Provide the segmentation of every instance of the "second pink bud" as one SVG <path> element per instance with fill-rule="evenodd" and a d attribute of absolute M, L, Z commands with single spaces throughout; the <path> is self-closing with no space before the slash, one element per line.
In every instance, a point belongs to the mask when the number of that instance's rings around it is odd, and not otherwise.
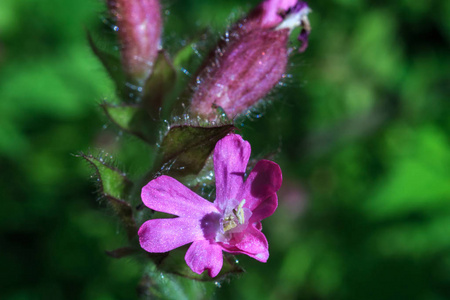
<path fill-rule="evenodd" d="M 310 29 L 307 14 L 311 11 L 305 2 L 294 0 L 265 0 L 246 17 L 232 27 L 225 40 L 220 43 L 214 53 L 209 57 L 208 61 L 198 74 L 190 108 L 191 113 L 212 121 L 218 117 L 217 108 L 221 108 L 229 118 L 233 118 L 245 112 L 262 98 L 267 95 L 274 86 L 278 83 L 286 69 L 290 50 L 288 44 L 290 33 L 295 27 L 302 26 L 303 30 L 299 38 L 303 43 L 300 50 L 306 49 L 307 39 Z"/>

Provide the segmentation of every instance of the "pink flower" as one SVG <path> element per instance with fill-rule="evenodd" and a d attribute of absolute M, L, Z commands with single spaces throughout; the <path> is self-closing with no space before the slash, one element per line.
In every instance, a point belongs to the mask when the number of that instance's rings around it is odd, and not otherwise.
<path fill-rule="evenodd" d="M 221 270 L 223 263 L 222 251 L 237 254 L 245 254 L 262 262 L 266 262 L 269 256 L 267 240 L 262 232 L 261 220 L 273 214 L 278 205 L 276 193 L 281 186 L 282 178 L 281 171 L 277 163 L 266 160 L 260 160 L 244 182 L 244 177 L 251 150 L 250 144 L 239 135 L 231 134 L 219 141 L 216 145 L 214 152 L 214 163 L 216 182 L 216 198 L 213 204 L 199 196 L 176 180 L 168 176 L 161 176 L 148 183 L 142 190 L 142 199 L 145 205 L 154 210 L 179 216 L 171 219 L 153 219 L 146 222 L 140 228 L 138 233 L 141 247 L 149 252 L 158 253 L 166 252 L 192 242 L 185 256 L 186 262 L 193 272 L 200 274 L 207 269 L 210 277 L 215 277 Z"/>

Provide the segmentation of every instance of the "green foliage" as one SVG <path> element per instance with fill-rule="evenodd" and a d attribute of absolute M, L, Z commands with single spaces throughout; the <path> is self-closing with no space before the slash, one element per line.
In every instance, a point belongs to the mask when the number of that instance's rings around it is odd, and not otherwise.
<path fill-rule="evenodd" d="M 450 187 L 448 183 L 450 179 L 450 151 L 450 147 L 445 134 L 436 128 L 424 127 L 414 133 L 409 132 L 409 136 L 403 137 L 403 146 L 399 149 L 392 149 L 388 159 L 392 162 L 384 179 L 380 182 L 375 194 L 366 204 L 369 217 L 380 218 L 392 218 L 416 213 L 425 214 L 435 211 L 443 212 L 450 209 Z M 387 137 L 387 148 L 392 140 L 401 138 L 400 134 L 408 135 L 407 129 L 394 130 Z"/>

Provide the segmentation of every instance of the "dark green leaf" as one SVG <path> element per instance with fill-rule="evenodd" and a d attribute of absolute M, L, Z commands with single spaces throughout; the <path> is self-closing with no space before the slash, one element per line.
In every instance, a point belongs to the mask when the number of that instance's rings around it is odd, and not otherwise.
<path fill-rule="evenodd" d="M 217 142 L 236 128 L 232 124 L 213 127 L 200 127 L 184 125 L 177 126 L 173 126 L 165 136 L 161 145 L 161 151 L 162 159 L 160 167 L 164 171 L 169 171 L 171 176 L 177 177 L 192 174 L 198 174 L 203 167 L 207 159 L 213 150 Z"/>

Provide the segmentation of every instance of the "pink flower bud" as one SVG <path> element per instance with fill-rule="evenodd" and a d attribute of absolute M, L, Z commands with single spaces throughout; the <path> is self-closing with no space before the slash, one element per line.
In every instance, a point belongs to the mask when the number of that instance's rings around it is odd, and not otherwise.
<path fill-rule="evenodd" d="M 154 62 L 161 47 L 160 42 L 162 27 L 160 5 L 159 0 L 108 0 L 107 2 L 110 13 L 117 25 L 115 28 L 119 34 L 119 38 L 122 48 L 121 54 L 122 58 L 122 64 L 125 72 L 131 79 L 136 81 L 141 84 L 148 78 L 151 73 Z"/>
<path fill-rule="evenodd" d="M 246 111 L 268 93 L 278 82 L 286 70 L 289 52 L 288 43 L 290 32 L 298 26 L 304 26 L 299 38 L 302 43 L 300 51 L 304 51 L 307 46 L 307 38 L 311 29 L 306 15 L 311 11 L 305 2 L 294 0 L 266 0 L 257 7 L 245 18 L 234 25 L 224 40 L 218 46 L 196 78 L 197 84 L 193 95 L 190 109 L 192 113 L 213 121 L 217 116 L 217 107 L 221 107 L 228 117 L 232 118 Z"/>

